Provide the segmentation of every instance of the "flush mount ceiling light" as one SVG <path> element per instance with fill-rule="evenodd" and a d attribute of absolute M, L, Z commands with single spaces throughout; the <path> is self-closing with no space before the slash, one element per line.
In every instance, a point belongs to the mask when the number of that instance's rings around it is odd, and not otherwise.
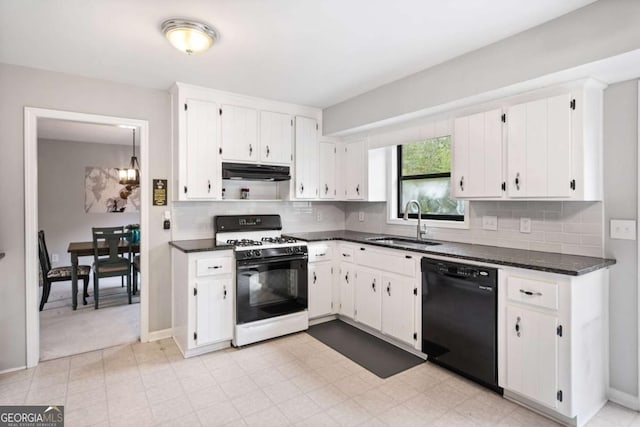
<path fill-rule="evenodd" d="M 169 19 L 162 23 L 162 31 L 171 44 L 177 49 L 190 55 L 203 52 L 209 48 L 214 43 L 217 38 L 217 34 L 214 29 L 207 25 L 199 22 L 181 19 Z"/>

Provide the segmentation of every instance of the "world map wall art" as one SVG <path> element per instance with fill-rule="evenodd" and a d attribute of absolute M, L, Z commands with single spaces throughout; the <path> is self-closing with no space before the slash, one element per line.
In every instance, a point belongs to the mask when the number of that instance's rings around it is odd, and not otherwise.
<path fill-rule="evenodd" d="M 85 167 L 85 213 L 126 213 L 139 212 L 140 204 L 140 196 L 139 187 L 119 184 L 118 168 L 90 167 Z"/>

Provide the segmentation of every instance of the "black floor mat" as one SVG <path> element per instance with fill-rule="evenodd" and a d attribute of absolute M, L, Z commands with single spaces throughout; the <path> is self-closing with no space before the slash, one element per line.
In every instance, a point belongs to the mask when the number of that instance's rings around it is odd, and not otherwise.
<path fill-rule="evenodd" d="M 335 320 L 315 325 L 310 327 L 307 332 L 312 336 L 381 378 L 387 378 L 424 362 L 424 360 L 412 354 L 339 320 Z"/>

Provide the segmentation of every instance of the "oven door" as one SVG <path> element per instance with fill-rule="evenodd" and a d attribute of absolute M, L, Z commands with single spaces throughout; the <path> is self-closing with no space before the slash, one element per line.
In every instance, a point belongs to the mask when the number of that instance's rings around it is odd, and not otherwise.
<path fill-rule="evenodd" d="M 236 302 L 237 308 L 236 315 L 238 324 L 299 312 L 308 309 L 307 256 L 280 257 L 269 259 L 237 261 L 236 283 L 237 287 Z"/>

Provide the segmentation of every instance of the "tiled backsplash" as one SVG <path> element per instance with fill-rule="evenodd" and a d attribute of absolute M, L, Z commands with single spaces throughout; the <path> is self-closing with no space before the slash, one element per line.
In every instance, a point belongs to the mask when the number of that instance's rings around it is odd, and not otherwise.
<path fill-rule="evenodd" d="M 207 238 L 213 238 L 213 219 L 214 215 L 257 214 L 280 214 L 282 218 L 283 232 L 322 231 L 326 230 L 343 229 L 345 225 L 344 204 L 332 202 L 259 202 L 245 201 L 239 202 L 224 201 L 220 202 L 173 202 L 173 227 L 172 240 Z"/>
<path fill-rule="evenodd" d="M 461 242 L 599 257 L 603 255 L 603 204 L 599 202 L 493 201 L 471 201 L 470 206 L 470 229 L 429 228 L 428 238 Z M 173 206 L 173 240 L 213 238 L 213 216 L 236 214 L 281 214 L 284 232 L 319 231 L 342 229 L 409 236 L 415 236 L 415 225 L 388 224 L 386 203 L 340 202 L 226 202 L 176 202 Z M 497 231 L 483 230 L 482 217 L 486 215 L 499 217 Z M 531 233 L 520 233 L 520 218 L 531 218 Z M 359 221 L 359 212 L 364 212 L 365 220 Z"/>
<path fill-rule="evenodd" d="M 603 256 L 603 204 L 598 202 L 494 201 L 471 201 L 470 206 L 470 229 L 429 228 L 428 237 L 434 239 L 534 250 L 591 256 Z M 415 226 L 388 224 L 386 203 L 347 203 L 345 208 L 346 228 L 352 230 L 410 236 L 415 236 Z M 482 217 L 486 215 L 498 217 L 498 227 L 497 231 L 483 230 Z M 531 233 L 520 233 L 520 218 L 531 218 Z M 365 218 L 364 222 L 359 221 L 359 212 L 364 212 Z"/>

